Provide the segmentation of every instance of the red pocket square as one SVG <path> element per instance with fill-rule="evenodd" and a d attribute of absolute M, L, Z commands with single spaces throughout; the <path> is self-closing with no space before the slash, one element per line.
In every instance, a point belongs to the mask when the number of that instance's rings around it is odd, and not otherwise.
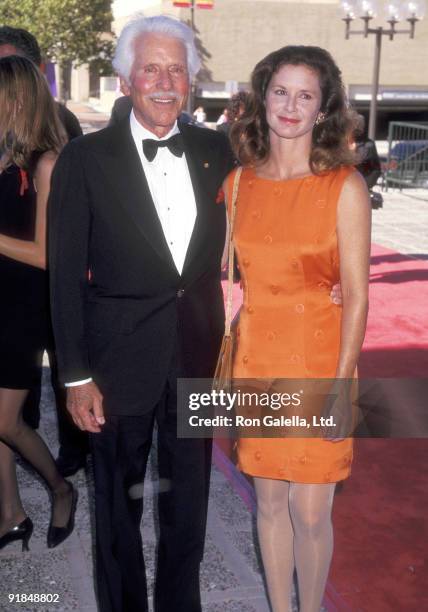
<path fill-rule="evenodd" d="M 26 171 L 22 169 L 19 170 L 20 176 L 20 190 L 19 192 L 20 196 L 23 196 L 25 192 L 29 187 L 28 176 Z"/>
<path fill-rule="evenodd" d="M 216 202 L 217 204 L 224 203 L 225 199 L 225 195 L 223 190 L 221 187 L 218 191 L 216 198 Z"/>

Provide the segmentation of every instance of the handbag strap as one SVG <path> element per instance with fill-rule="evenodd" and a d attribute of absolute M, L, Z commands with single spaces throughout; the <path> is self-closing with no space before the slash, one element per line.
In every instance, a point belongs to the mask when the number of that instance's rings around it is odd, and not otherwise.
<path fill-rule="evenodd" d="M 233 184 L 230 221 L 228 252 L 228 279 L 227 294 L 226 309 L 225 332 L 225 336 L 230 336 L 232 316 L 233 288 L 234 258 L 234 254 L 233 235 L 236 210 L 236 205 L 239 187 L 239 184 L 242 171 L 241 165 L 236 171 Z"/>

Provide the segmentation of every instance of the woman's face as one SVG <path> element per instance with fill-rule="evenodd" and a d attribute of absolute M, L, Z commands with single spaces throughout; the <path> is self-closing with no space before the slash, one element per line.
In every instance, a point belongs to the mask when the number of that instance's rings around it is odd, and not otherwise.
<path fill-rule="evenodd" d="M 267 122 L 271 131 L 281 138 L 292 139 L 311 133 L 315 122 L 319 114 L 322 98 L 318 74 L 312 69 L 304 65 L 294 65 L 286 64 L 281 67 L 272 77 L 267 89 L 265 102 Z"/>

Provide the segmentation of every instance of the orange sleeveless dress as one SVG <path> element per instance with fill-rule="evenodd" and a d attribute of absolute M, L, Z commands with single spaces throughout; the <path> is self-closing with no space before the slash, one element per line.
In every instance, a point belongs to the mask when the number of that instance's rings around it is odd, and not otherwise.
<path fill-rule="evenodd" d="M 339 259 L 336 229 L 337 204 L 344 181 L 354 169 L 346 166 L 323 175 L 278 181 L 258 177 L 251 166 L 243 170 L 240 182 L 235 221 L 234 242 L 242 280 L 244 297 L 237 330 L 238 338 L 233 373 L 234 378 L 334 378 L 339 354 L 340 342 L 341 308 L 330 301 L 331 287 L 339 281 Z M 334 443 L 318 438 L 242 438 L 238 440 L 238 468 L 249 475 L 305 483 L 322 483 L 337 482 L 349 476 L 352 462 L 352 438 Z M 234 177 L 233 171 L 228 179 L 229 203 Z"/>

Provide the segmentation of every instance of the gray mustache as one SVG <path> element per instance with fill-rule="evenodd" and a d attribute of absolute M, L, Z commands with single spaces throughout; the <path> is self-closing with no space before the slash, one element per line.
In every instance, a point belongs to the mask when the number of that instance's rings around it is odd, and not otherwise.
<path fill-rule="evenodd" d="M 154 92 L 149 94 L 143 97 L 145 97 L 150 99 L 157 98 L 173 98 L 177 100 L 181 98 L 181 96 L 176 92 L 172 91 L 168 91 L 168 92 L 163 91 L 161 92 Z"/>

